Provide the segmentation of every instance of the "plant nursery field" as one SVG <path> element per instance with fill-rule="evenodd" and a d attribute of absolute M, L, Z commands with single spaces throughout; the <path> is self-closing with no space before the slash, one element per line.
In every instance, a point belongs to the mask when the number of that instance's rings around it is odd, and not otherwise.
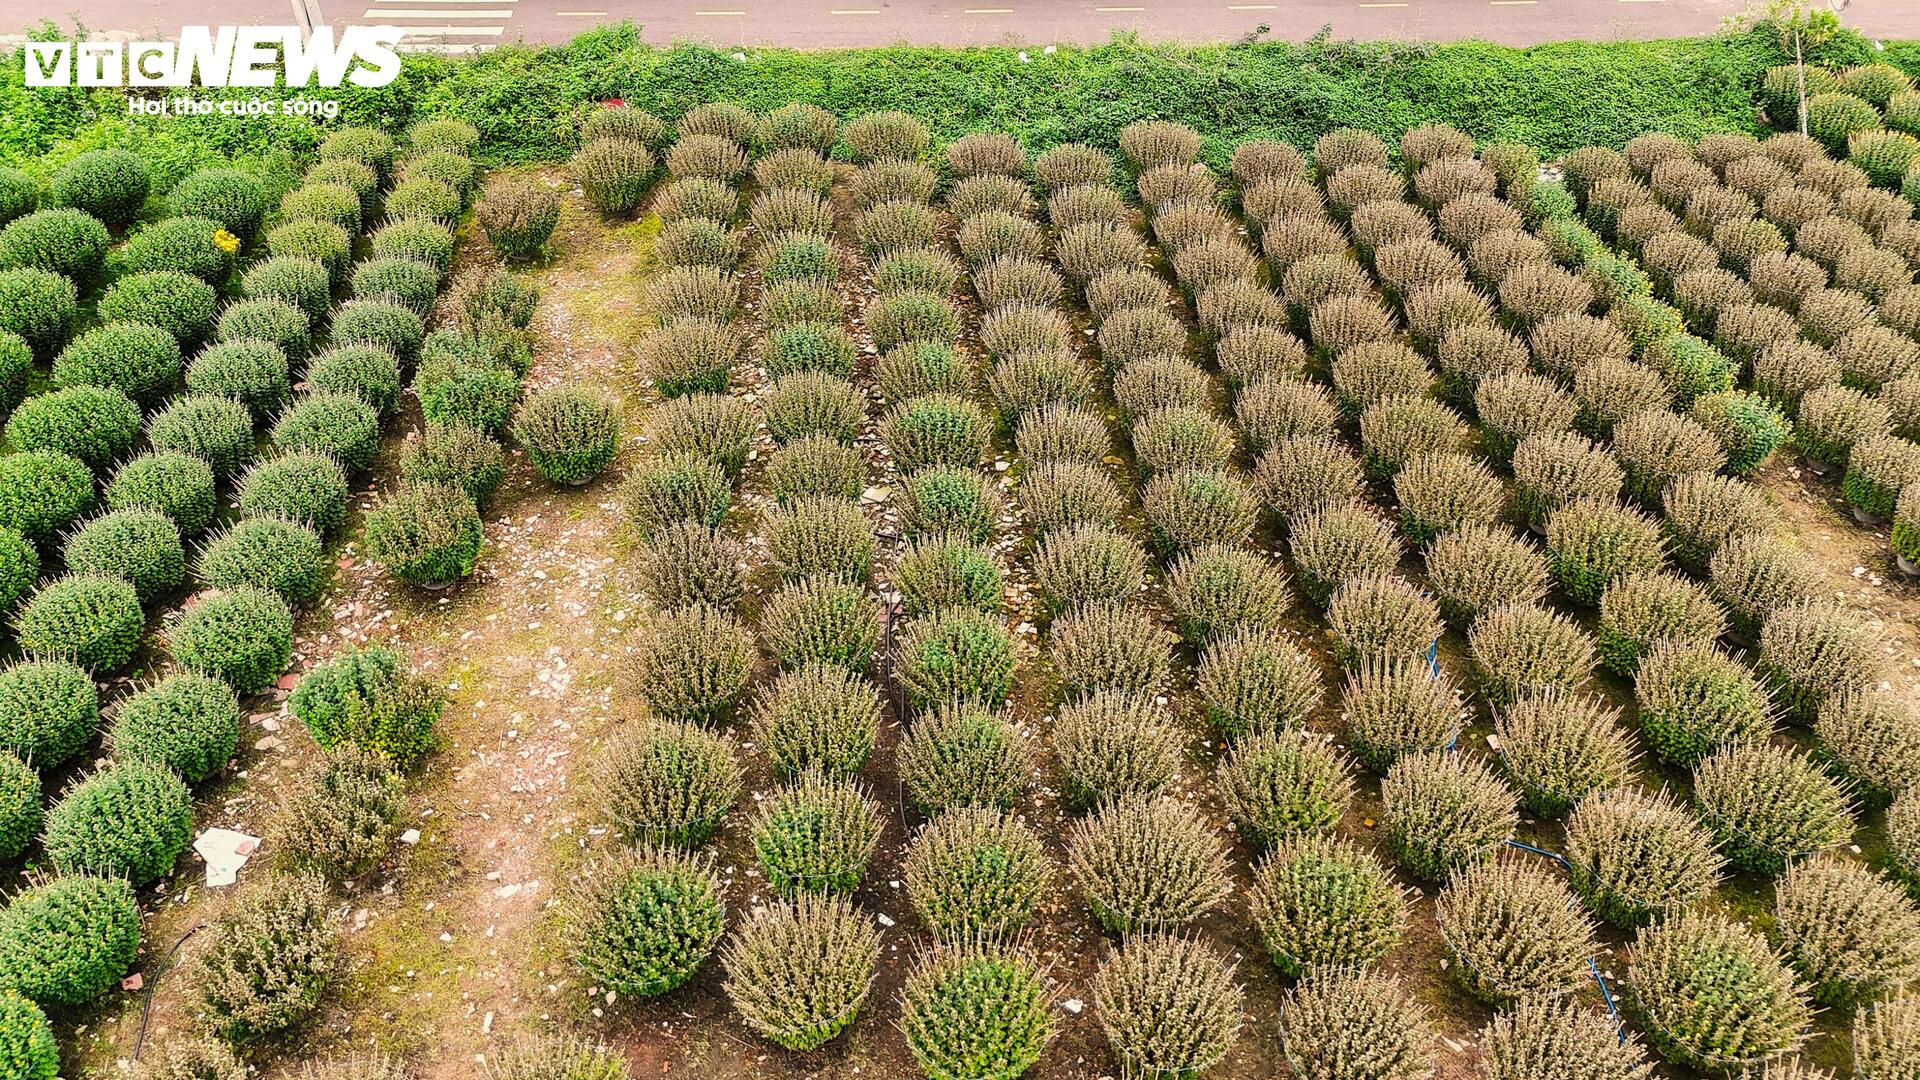
<path fill-rule="evenodd" d="M 1226 122 L 1137 116 L 1064 136 L 912 108 L 826 109 L 820 95 L 582 102 L 557 153 L 525 154 L 453 110 L 363 116 L 279 154 L 139 155 L 69 124 L 48 155 L 0 173 L 0 1080 L 891 1078 L 1297 1077 L 1310 1080 L 1916 1077 L 1920 1070 L 1920 99 L 1913 73 L 1840 50 L 1844 65 L 1754 68 L 1737 124 L 1635 126 L 1594 145 L 1532 146 L 1499 122 L 1318 123 L 1268 139 Z M 144 146 L 191 147 L 192 132 L 155 130 Z"/>

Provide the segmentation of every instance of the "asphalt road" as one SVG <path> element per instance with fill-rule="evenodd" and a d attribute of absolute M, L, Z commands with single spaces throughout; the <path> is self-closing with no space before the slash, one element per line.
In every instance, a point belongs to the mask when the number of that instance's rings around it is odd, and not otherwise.
<path fill-rule="evenodd" d="M 702 41 L 721 46 L 849 47 L 905 43 L 939 45 L 1098 43 L 1117 30 L 1134 31 L 1149 41 L 1232 41 L 1266 27 L 1269 37 L 1299 41 L 1329 25 L 1338 38 L 1442 41 L 1475 38 L 1519 46 L 1566 39 L 1652 38 L 1711 34 L 1744 0 L 1159 0 L 628 0 L 318 0 L 325 21 L 337 25 L 388 23 L 408 28 L 410 44 L 465 49 L 513 41 L 558 42 L 596 24 L 631 18 L 650 42 Z M 7 11 L 20 19 L 78 19 L 91 31 L 170 37 L 184 21 L 211 24 L 282 24 L 291 21 L 293 0 L 195 0 L 191 5 L 140 0 L 10 0 Z M 1920 0 L 1853 0 L 1843 16 L 1846 23 L 1870 35 L 1920 37 Z"/>

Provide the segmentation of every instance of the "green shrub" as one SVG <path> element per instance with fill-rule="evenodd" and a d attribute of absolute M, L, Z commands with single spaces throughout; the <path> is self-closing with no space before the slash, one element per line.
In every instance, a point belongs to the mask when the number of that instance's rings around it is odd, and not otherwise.
<path fill-rule="evenodd" d="M 14 753 L 0 751 L 0 858 L 10 861 L 21 855 L 40 833 L 44 818 L 42 803 L 42 786 L 39 773 Z"/>
<path fill-rule="evenodd" d="M 1032 1069 L 1058 1030 L 1051 1012 L 1053 995 L 1036 960 L 1022 950 L 975 942 L 936 947 L 927 952 L 909 975 L 901 993 L 901 1027 L 909 1049 L 922 1071 L 931 1076 L 977 1077 L 981 1080 L 1012 1080 Z"/>
<path fill-rule="evenodd" d="M 1631 736 L 1619 724 L 1619 715 L 1592 698 L 1551 689 L 1522 696 L 1496 716 L 1495 729 L 1500 742 L 1500 761 L 1530 810 L 1545 817 L 1562 817 L 1590 794 L 1615 788 L 1625 779 L 1634 762 L 1635 750 Z"/>
<path fill-rule="evenodd" d="M 251 239 L 257 232 L 270 203 L 267 187 L 258 177 L 239 169 L 211 167 L 195 171 L 176 184 L 168 194 L 169 205 L 175 214 L 202 217 L 216 221 L 229 232 L 243 240 Z"/>
<path fill-rule="evenodd" d="M 1733 865 L 1754 874 L 1778 874 L 1792 859 L 1844 843 L 1855 828 L 1847 791 L 1802 754 L 1761 742 L 1731 743 L 1695 767 L 1695 797 L 1703 823 L 1714 832 L 1717 844 Z"/>
<path fill-rule="evenodd" d="M 309 182 L 282 196 L 280 204 L 280 218 L 285 221 L 314 220 L 327 222 L 338 225 L 350 235 L 356 235 L 361 231 L 362 217 L 362 202 L 358 192 L 346 184 Z"/>
<path fill-rule="evenodd" d="M 724 956 L 728 997 L 754 1031 L 789 1050 L 812 1051 L 832 1039 L 853 1022 L 867 995 L 880 954 L 879 936 L 868 918 L 844 900 L 802 896 L 795 901 L 758 908 L 734 936 Z"/>
<path fill-rule="evenodd" d="M 761 613 L 761 633 L 765 644 L 783 669 L 792 670 L 808 663 L 823 662 L 861 673 L 867 669 L 880 634 L 880 614 L 862 586 L 825 579 L 808 579 L 791 584 L 769 597 Z"/>
<path fill-rule="evenodd" d="M 309 219 L 286 222 L 270 230 L 266 236 L 267 251 L 273 257 L 295 257 L 315 261 L 325 267 L 331 284 L 337 286 L 345 282 L 352 258 L 352 235 L 335 223 Z"/>
<path fill-rule="evenodd" d="M 876 689 L 863 677 L 833 663 L 806 663 L 779 676 L 757 701 L 752 724 L 757 745 L 769 756 L 783 777 L 791 778 L 812 770 L 843 780 L 855 776 L 873 750 L 880 717 L 880 701 Z"/>
<path fill-rule="evenodd" d="M 1067 866 L 1095 918 L 1106 928 L 1124 933 L 1173 928 L 1193 922 L 1222 901 L 1229 890 L 1224 851 L 1212 829 L 1190 803 L 1169 799 L 1127 798 L 1109 802 L 1075 825 L 1067 838 Z"/>
<path fill-rule="evenodd" d="M 1329 746 L 1314 739 L 1268 731 L 1252 734 L 1235 744 L 1216 770 L 1215 782 L 1229 817 L 1242 837 L 1257 845 L 1273 845 L 1298 834 L 1331 832 L 1351 800 L 1353 791 L 1343 757 Z"/>
<path fill-rule="evenodd" d="M 607 103 L 590 111 L 581 124 L 580 136 L 583 142 L 612 137 L 633 139 L 644 144 L 657 144 L 665 133 L 665 123 L 657 116 L 645 110 L 622 104 Z"/>
<path fill-rule="evenodd" d="M 731 496 L 731 489 L 724 471 L 719 465 L 693 455 L 682 453 L 649 457 L 636 464 L 628 473 L 623 489 L 629 516 L 643 536 L 651 536 L 666 524 L 686 520 L 717 527 L 725 515 Z"/>
<path fill-rule="evenodd" d="M 380 301 L 401 306 L 423 319 L 430 314 L 439 292 L 439 274 L 433 266 L 415 259 L 399 257 L 370 258 L 355 266 L 349 290 L 356 301 Z M 418 335 L 414 335 L 414 345 L 418 343 Z"/>
<path fill-rule="evenodd" d="M 60 1064 L 60 1051 L 51 1028 L 44 1015 L 36 1005 L 15 991 L 0 988 L 0 1060 L 8 1063 L 23 1080 L 56 1080 Z"/>
<path fill-rule="evenodd" d="M 697 393 L 721 393 L 725 391 L 742 346 L 739 335 L 728 325 L 700 319 L 680 319 L 648 335 L 643 346 L 643 357 L 656 388 L 666 397 L 676 397 Z"/>
<path fill-rule="evenodd" d="M 122 276 L 105 291 L 96 311 L 107 327 L 124 337 L 130 336 L 123 324 L 144 324 L 165 330 L 181 347 L 203 340 L 213 325 L 217 300 L 214 289 L 205 282 L 176 270 L 156 270 Z M 143 343 L 128 341 L 128 346 L 143 347 L 142 351 L 162 352 Z M 103 332 L 94 331 L 73 343 L 77 344 Z M 177 378 L 178 358 L 176 350 L 173 377 Z"/>
<path fill-rule="evenodd" d="M 850 336 L 837 325 L 808 321 L 800 321 L 781 326 L 769 333 L 767 350 L 764 360 L 769 376 L 775 379 L 794 373 L 811 372 L 846 380 L 852 380 L 857 357 L 857 349 Z"/>
<path fill-rule="evenodd" d="M 317 453 L 331 457 L 349 474 L 362 473 L 371 467 L 378 452 L 380 435 L 379 414 L 359 397 L 349 394 L 318 392 L 304 396 L 283 413 L 271 429 L 271 440 L 278 450 L 286 454 Z"/>
<path fill-rule="evenodd" d="M 743 772 L 731 740 L 683 723 L 647 723 L 625 730 L 610 747 L 601 766 L 608 793 L 604 809 L 622 834 L 639 844 L 692 849 L 708 841 L 741 793 Z"/>
<path fill-rule="evenodd" d="M 111 735 L 116 759 L 159 764 L 195 785 L 225 766 L 235 750 L 240 728 L 240 712 L 232 690 L 220 681 L 202 675 L 184 674 L 170 677 L 125 699 L 116 710 Z"/>
<path fill-rule="evenodd" d="M 618 403 L 576 387 L 560 387 L 533 394 L 521 406 L 515 417 L 514 435 L 540 473 L 553 482 L 576 486 L 586 483 L 603 470 L 618 450 L 624 420 Z"/>
<path fill-rule="evenodd" d="M 29 540 L 44 545 L 72 523 L 92 504 L 94 480 L 86 464 L 69 454 L 53 450 L 23 450 L 0 457 L 0 525 L 14 530 Z"/>
<path fill-rule="evenodd" d="M 0 525 L 0 610 L 11 611 L 19 600 L 25 596 L 39 578 L 40 559 L 36 548 L 18 530 Z"/>
<path fill-rule="evenodd" d="M 407 483 L 448 485 L 461 489 L 482 512 L 504 478 L 504 451 L 500 444 L 483 432 L 464 424 L 429 424 L 422 438 L 408 440 L 401 452 L 399 471 L 402 480 Z"/>
<path fill-rule="evenodd" d="M 243 696 L 258 693 L 272 685 L 287 666 L 291 656 L 292 614 L 284 600 L 275 594 L 253 587 L 244 587 L 201 595 L 168 630 L 167 643 L 172 656 L 188 670 L 222 679 Z"/>
<path fill-rule="evenodd" d="M 370 238 L 370 252 L 375 257 L 409 258 L 432 265 L 443 277 L 451 268 L 454 249 L 454 238 L 450 229 L 441 222 L 424 218 L 408 218 L 384 224 Z"/>
<path fill-rule="evenodd" d="M 386 348 L 372 344 L 338 344 L 315 357 L 308 366 L 305 381 L 307 389 L 315 392 L 356 396 L 371 406 L 383 417 L 391 414 L 397 404 L 401 386 L 401 360 Z"/>
<path fill-rule="evenodd" d="M 191 794 L 179 778 L 160 766 L 138 762 L 120 762 L 99 770 L 68 790 L 48 813 L 43 843 L 49 857 L 62 872 L 127 878 L 134 886 L 146 885 L 170 873 L 179 854 L 188 846 L 193 826 Z"/>
<path fill-rule="evenodd" d="M 1724 916 L 1689 910 L 1642 931 L 1628 953 L 1629 1004 L 1655 1048 L 1670 1061 L 1694 1067 L 1728 1067 L 1765 1061 L 1800 1044 L 1811 1014 L 1804 990 L 1760 934 Z M 1696 988 L 1707 980 L 1721 988 L 1713 995 L 1701 995 Z"/>
<path fill-rule="evenodd" d="M 1662 641 L 1712 643 L 1726 631 L 1725 614 L 1702 585 L 1666 572 L 1636 572 L 1617 577 L 1602 595 L 1600 605 L 1599 654 L 1603 664 L 1622 676 L 1631 676 L 1644 655 L 1653 645 Z"/>
<path fill-rule="evenodd" d="M 1479 760 L 1443 750 L 1424 750 L 1403 756 L 1391 767 L 1382 783 L 1383 822 L 1394 857 L 1409 874 L 1426 881 L 1440 881 L 1462 868 L 1482 862 L 1512 836 L 1518 817 L 1515 794 Z"/>
<path fill-rule="evenodd" d="M 1323 693 L 1314 663 L 1297 648 L 1266 634 L 1244 631 L 1211 643 L 1203 653 L 1195 684 L 1205 701 L 1207 717 L 1214 728 L 1228 738 L 1287 730 L 1301 726 L 1321 703 Z"/>
<path fill-rule="evenodd" d="M 1462 869 L 1439 894 L 1435 909 L 1436 924 L 1458 966 L 1458 976 L 1470 995 L 1503 1006 L 1521 999 L 1560 996 L 1576 989 L 1589 978 L 1588 961 L 1594 950 L 1591 924 L 1577 909 L 1573 897 L 1556 875 L 1527 855 L 1514 855 Z"/>
<path fill-rule="evenodd" d="M 772 889 L 783 896 L 848 893 L 857 888 L 876 847 L 883 820 L 878 806 L 857 787 L 810 771 L 763 803 L 751 832 L 755 855 Z"/>
<path fill-rule="evenodd" d="M 980 474 L 969 469 L 950 466 L 931 466 L 909 474 L 904 485 L 901 518 L 909 538 L 916 539 L 950 535 L 976 543 L 988 543 L 991 539 L 994 526 L 1000 515 L 1001 502 L 997 489 L 990 487 Z"/>
<path fill-rule="evenodd" d="M 1711 893 L 1720 876 L 1722 861 L 1714 851 L 1712 836 L 1664 790 L 1651 794 L 1634 786 L 1596 793 L 1581 801 L 1567 821 L 1566 832 L 1571 885 L 1593 912 L 1612 926 L 1631 928 L 1678 910 Z"/>
<path fill-rule="evenodd" d="M 895 665 L 896 676 L 917 709 L 945 702 L 975 700 L 997 705 L 1005 699 L 1010 688 L 1014 646 L 1001 619 L 968 609 L 948 609 L 911 621 L 901 633 Z"/>
<path fill-rule="evenodd" d="M 229 341 L 209 346 L 193 359 L 186 373 L 186 386 L 191 393 L 214 395 L 238 401 L 247 406 L 256 424 L 271 418 L 279 413 L 290 395 L 291 385 L 287 355 L 280 345 L 268 340 L 254 339 Z"/>
<path fill-rule="evenodd" d="M 249 410 L 242 403 L 228 398 L 204 394 L 188 394 L 175 398 L 148 421 L 148 441 L 154 451 L 187 453 L 206 461 L 217 476 L 225 478 L 238 472 L 255 451 L 255 435 Z"/>
<path fill-rule="evenodd" d="M 1858 863 L 1829 855 L 1819 855 L 1794 863 L 1776 885 L 1774 910 L 1786 959 L 1808 984 L 1813 999 L 1821 1004 L 1848 1007 L 1861 1005 L 1898 992 L 1920 974 L 1920 912 L 1898 884 Z"/>
<path fill-rule="evenodd" d="M 899 745 L 895 761 L 908 797 L 922 812 L 932 815 L 957 807 L 1009 808 L 1026 784 L 1030 769 L 1021 734 L 1006 717 L 975 704 L 963 701 L 936 705 L 918 715 Z"/>
<path fill-rule="evenodd" d="M 685 396 L 661 403 L 653 411 L 652 437 L 656 448 L 665 453 L 691 453 L 718 463 L 732 477 L 738 478 L 745 463 L 758 419 L 754 410 L 744 400 L 721 394 L 700 394 Z"/>
<path fill-rule="evenodd" d="M 141 941 L 141 917 L 132 886 L 116 877 L 77 874 L 50 879 L 16 893 L 0 915 L 0 960 L 13 975 L 8 981 L 11 989 L 45 1006 L 76 1006 L 88 1004 L 111 988 L 131 968 Z"/>
<path fill-rule="evenodd" d="M 316 875 L 268 872 L 242 890 L 226 913 L 210 925 L 191 974 L 198 1012 L 206 1026 L 230 1043 L 241 1043 L 286 1031 L 312 1014 L 334 976 L 339 953 L 339 926 L 323 880 Z"/>
<path fill-rule="evenodd" d="M 910 900 L 921 919 L 940 940 L 965 940 L 976 934 L 1004 934 L 1018 929 L 1032 916 L 1055 873 L 1037 834 L 1014 818 L 989 808 L 958 808 L 941 814 L 917 831 L 908 850 L 903 875 Z"/>
<path fill-rule="evenodd" d="M 133 220 L 146 200 L 151 186 L 151 178 L 147 165 L 138 154 L 122 149 L 100 149 L 83 153 L 71 159 L 53 175 L 48 192 L 50 199 L 57 205 L 72 207 L 90 214 L 112 225 L 123 225 Z"/>
<path fill-rule="evenodd" d="M 297 684 L 289 699 L 289 708 L 324 750 L 349 744 L 391 759 L 400 769 L 407 769 L 438 743 L 434 729 L 445 702 L 434 686 L 409 674 L 400 657 L 383 646 L 365 646 L 314 666 Z"/>
<path fill-rule="evenodd" d="M 304 525 L 278 518 L 260 517 L 241 520 L 208 541 L 195 562 L 195 575 L 209 587 L 223 591 L 248 586 L 274 592 L 291 604 L 303 603 L 317 596 L 328 573 L 319 533 Z"/>
<path fill-rule="evenodd" d="M 312 345 L 312 334 L 306 313 L 285 301 L 270 299 L 236 301 L 223 311 L 216 326 L 215 339 L 221 343 L 260 341 L 273 344 L 287 357 L 294 361 L 304 360 Z"/>
<path fill-rule="evenodd" d="M 9 166 L 0 171 L 0 225 L 34 210 L 40 198 L 40 182 L 23 170 Z"/>
<path fill-rule="evenodd" d="M 5 425 L 5 435 L 17 450 L 58 452 L 78 459 L 98 473 L 131 450 L 140 432 L 140 411 L 138 405 L 119 389 L 82 385 L 40 393 L 24 401 L 13 413 Z"/>
<path fill-rule="evenodd" d="M 656 165 L 654 157 L 644 142 L 624 137 L 598 137 L 584 144 L 573 156 L 569 164 L 569 173 L 583 190 L 589 205 L 604 213 L 621 216 L 631 213 L 644 196 Z"/>
<path fill-rule="evenodd" d="M 344 158 L 331 158 L 317 161 L 308 168 L 301 181 L 308 185 L 343 185 L 354 191 L 360 203 L 360 220 L 366 224 L 374 220 L 382 184 L 382 177 L 373 167 L 365 162 Z"/>
<path fill-rule="evenodd" d="M 496 436 L 506 429 L 522 389 L 520 378 L 512 369 L 471 353 L 468 342 L 449 342 L 446 349 L 435 345 L 447 331 L 438 331 L 423 344 L 423 358 L 416 370 L 413 387 L 429 423 L 465 425 Z"/>
<path fill-rule="evenodd" d="M 778 504 L 785 506 L 806 498 L 832 496 L 847 500 L 857 499 L 865 487 L 866 462 L 860 451 L 824 435 L 806 435 L 779 449 L 768 459 L 768 485 Z"/>
<path fill-rule="evenodd" d="M 1792 721 L 1811 724 L 1823 703 L 1834 695 L 1870 685 L 1879 679 L 1883 658 L 1874 632 L 1865 622 L 1833 604 L 1806 602 L 1775 608 L 1766 618 L 1760 632 L 1760 654 L 1755 668 Z"/>
<path fill-rule="evenodd" d="M 986 548 L 948 537 L 942 537 L 911 544 L 895 569 L 893 583 L 899 591 L 907 615 L 917 616 L 948 607 L 968 607 L 987 612 L 999 612 L 1005 603 L 1000 565 Z"/>
<path fill-rule="evenodd" d="M 248 517 L 277 517 L 310 527 L 325 537 L 345 522 L 348 502 L 348 480 L 341 465 L 321 451 L 297 451 L 279 454 L 254 464 L 237 483 L 240 511 Z"/>
<path fill-rule="evenodd" d="M 909 472 L 931 465 L 971 468 L 978 464 L 986 448 L 992 425 L 985 412 L 971 402 L 948 394 L 929 394 L 895 406 L 881 423 L 881 436 L 891 451 L 897 467 Z"/>
<path fill-rule="evenodd" d="M 68 537 L 63 548 L 63 560 L 72 573 L 118 578 L 132 585 L 143 602 L 157 599 L 180 585 L 185 578 L 185 555 L 179 532 L 173 521 L 160 511 L 142 509 L 110 511 L 86 523 Z"/>
<path fill-rule="evenodd" d="M 1269 955 L 1282 973 L 1296 978 L 1317 968 L 1368 964 L 1392 948 L 1400 938 L 1406 920 L 1405 899 L 1377 859 L 1351 842 L 1315 831 L 1289 833 L 1276 838 L 1273 850 L 1255 869 L 1251 901 L 1253 917 Z"/>
<path fill-rule="evenodd" d="M 366 552 L 398 578 L 430 589 L 441 589 L 471 574 L 484 544 L 482 523 L 477 508 L 464 490 L 444 484 L 428 483 L 403 483 L 367 512 L 366 525 Z"/>
<path fill-rule="evenodd" d="M 395 821 L 406 806 L 405 782 L 388 759 L 352 746 L 338 746 L 324 753 L 321 763 L 298 774 L 284 787 L 268 838 L 294 866 L 337 882 L 366 872 L 384 855 L 395 831 Z"/>
<path fill-rule="evenodd" d="M 321 162 L 342 159 L 360 162 L 372 168 L 384 179 L 390 174 L 395 154 L 395 142 L 391 135 L 379 128 L 370 126 L 340 127 L 323 139 L 317 151 L 317 156 Z"/>
<path fill-rule="evenodd" d="M 99 220 L 74 208 L 38 210 L 15 219 L 0 229 L 0 267 L 38 269 L 62 274 L 83 288 L 90 286 L 101 273 L 110 241 L 106 228 Z"/>
<path fill-rule="evenodd" d="M 1595 500 L 1584 500 L 1559 507 L 1547 520 L 1547 545 L 1550 571 L 1557 585 L 1572 601 L 1587 605 L 1596 604 L 1607 587 L 1617 578 L 1630 573 L 1657 569 L 1661 564 L 1664 541 L 1656 524 L 1637 511 Z"/>
<path fill-rule="evenodd" d="M 23 660 L 0 669 L 0 747 L 39 769 L 54 769 L 75 755 L 91 741 L 100 719 L 99 691 L 85 670 L 66 660 Z"/>
<path fill-rule="evenodd" d="M 416 175 L 397 184 L 386 194 L 383 204 L 388 222 L 416 219 L 432 220 L 445 224 L 452 224 L 464 208 L 464 199 L 461 192 L 451 185 L 428 177 Z"/>
<path fill-rule="evenodd" d="M 664 994 L 690 979 L 711 953 L 725 928 L 724 889 L 705 860 L 663 851 L 642 851 L 603 859 L 587 867 L 563 905 L 565 934 L 577 965 L 598 986 L 619 995 L 642 998 Z"/>
<path fill-rule="evenodd" d="M 22 650 L 32 655 L 66 657 L 95 674 L 107 674 L 122 668 L 133 658 L 146 623 L 134 585 L 116 577 L 78 573 L 57 579 L 39 589 L 21 609 L 16 622 L 16 639 Z"/>
<path fill-rule="evenodd" d="M 1747 669 L 1706 644 L 1677 642 L 1657 644 L 1644 657 L 1634 680 L 1642 730 L 1662 760 L 1687 769 L 1727 744 L 1750 737 L 1761 737 L 1772 729 L 1771 705 L 1759 683 Z"/>
<path fill-rule="evenodd" d="M 17 335 L 40 357 L 52 356 L 66 341 L 77 311 L 77 291 L 72 280 L 55 271 L 34 267 L 0 268 L 0 330 Z"/>
<path fill-rule="evenodd" d="M 61 386 L 89 385 L 119 390 L 140 404 L 152 406 L 171 389 L 181 376 L 180 344 L 164 327 L 145 323 L 109 323 L 86 332 L 71 341 L 54 360 L 51 371 L 52 383 Z"/>
<path fill-rule="evenodd" d="M 1469 647 L 1473 655 L 1476 680 L 1484 698 L 1503 708 L 1530 692 L 1575 689 L 1590 676 L 1595 662 L 1594 641 L 1569 617 L 1542 607 L 1511 605 L 1492 610 L 1476 621 L 1469 633 Z"/>

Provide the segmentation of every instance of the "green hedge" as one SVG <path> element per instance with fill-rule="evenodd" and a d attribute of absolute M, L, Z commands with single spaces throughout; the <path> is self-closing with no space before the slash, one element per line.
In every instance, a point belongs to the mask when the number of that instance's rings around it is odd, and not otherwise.
<path fill-rule="evenodd" d="M 1018 134 L 1034 149 L 1073 139 L 1111 145 L 1123 125 L 1152 115 L 1187 122 L 1205 134 L 1217 165 L 1234 141 L 1269 136 L 1305 145 L 1329 128 L 1354 124 L 1394 137 L 1416 123 L 1444 120 L 1483 140 L 1521 139 L 1551 156 L 1584 144 L 1615 145 L 1652 128 L 1684 135 L 1754 128 L 1753 103 L 1763 69 L 1785 59 L 1771 32 L 1644 42 L 1568 42 L 1518 49 L 1477 42 L 1446 44 L 1351 43 L 1326 40 L 1207 46 L 1146 45 L 1123 35 L 1100 47 L 1020 50 L 1013 48 L 754 49 L 739 53 L 692 44 L 660 49 L 641 43 L 631 23 L 588 30 L 565 46 L 509 46 L 468 58 L 408 54 L 401 77 L 387 88 L 337 91 L 343 113 L 333 126 L 373 123 L 394 131 L 428 116 L 459 116 L 480 127 L 489 164 L 561 160 L 570 154 L 580 114 L 594 102 L 616 96 L 670 118 L 697 103 L 725 98 L 761 111 L 795 100 L 817 103 L 844 115 L 898 107 L 930 120 L 942 140 L 988 127 Z M 107 146 L 131 148 L 149 163 L 161 193 L 195 167 L 232 161 L 250 163 L 283 185 L 293 176 L 291 156 L 313 147 L 325 128 L 302 119 L 127 118 L 120 90 L 27 91 L 17 54 L 0 65 L 0 158 L 42 175 L 86 150 Z M 1863 58 L 1868 47 L 1855 35 L 1845 35 L 1819 59 L 1840 64 Z M 1885 55 L 1896 62 L 1920 61 L 1920 45 L 1896 42 Z M 255 96 L 251 91 L 206 91 L 207 95 Z"/>

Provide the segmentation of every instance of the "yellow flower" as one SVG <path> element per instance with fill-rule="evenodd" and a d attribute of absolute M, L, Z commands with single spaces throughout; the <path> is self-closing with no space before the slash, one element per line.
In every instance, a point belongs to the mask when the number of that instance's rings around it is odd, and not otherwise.
<path fill-rule="evenodd" d="M 216 230 L 212 238 L 215 244 L 223 251 L 229 254 L 235 253 L 240 247 L 240 239 L 223 228 Z"/>

